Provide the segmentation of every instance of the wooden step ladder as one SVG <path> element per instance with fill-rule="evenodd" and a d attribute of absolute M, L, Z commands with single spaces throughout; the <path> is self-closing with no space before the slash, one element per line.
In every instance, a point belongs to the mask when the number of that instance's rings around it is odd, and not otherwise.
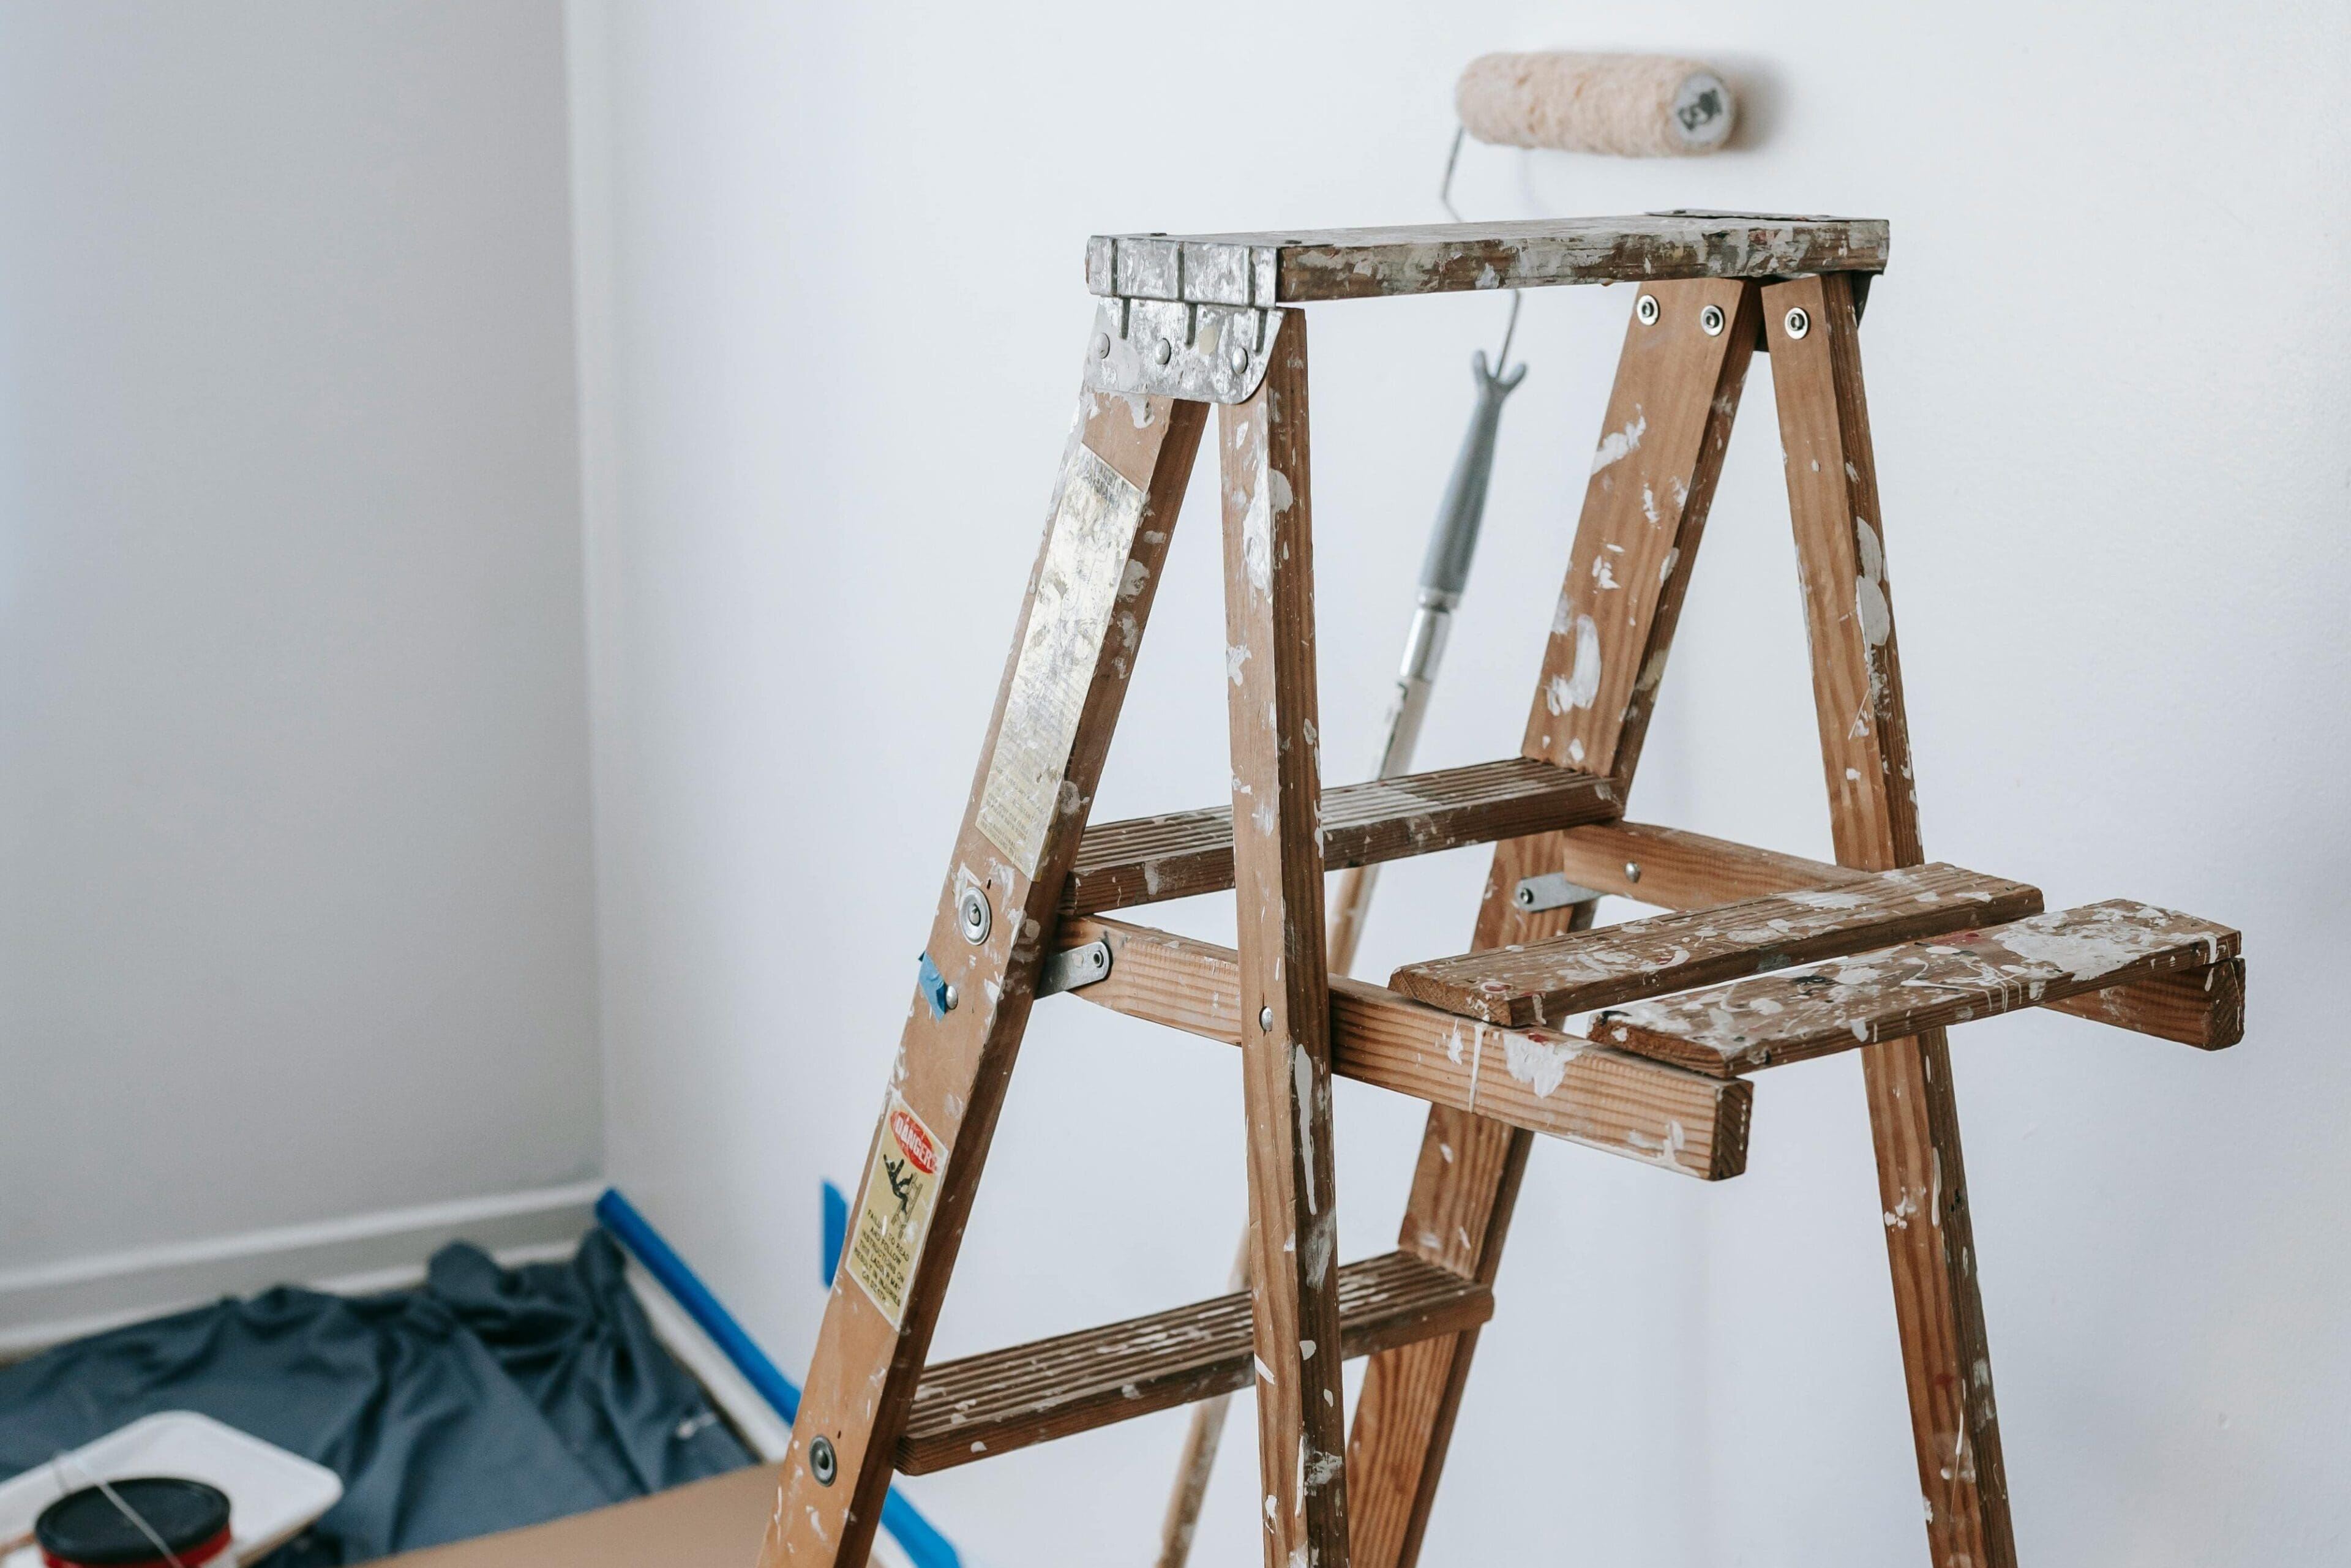
<path fill-rule="evenodd" d="M 1866 285 L 1886 262 L 1885 223 L 1674 213 L 1623 219 L 1089 242 L 1086 280 L 1099 299 L 1078 419 L 923 961 L 761 1556 L 766 1566 L 863 1563 L 893 1470 L 933 1471 L 1255 1384 L 1267 1563 L 1392 1568 L 1416 1560 L 1533 1134 L 1541 1133 L 1712 1181 L 1745 1168 L 1753 1071 L 1834 1051 L 1856 1051 L 1867 1089 L 1930 1552 L 1940 1568 L 2000 1568 L 2015 1563 L 1945 1029 L 2037 1005 L 2212 1050 L 2241 1034 L 2243 966 L 2233 930 L 2123 901 L 2047 914 L 2034 888 L 1922 860 L 1856 333 Z M 1519 757 L 1322 791 L 1317 725 L 1304 304 L 1378 296 L 1614 280 L 1637 284 L 1616 379 Z M 1031 1005 L 1055 990 L 1243 1050 L 1252 1289 L 1086 1332 L 934 1366 L 925 1359 Z M 1837 866 L 1621 820 L 1751 354 L 1771 353 Z M 1199 811 L 1089 827 L 1088 813 L 1211 404 L 1223 502 L 1232 800 Z M 1469 955 L 1405 966 L 1383 988 L 1326 972 L 1324 873 L 1485 841 L 1496 847 Z M 1329 1083 L 1334 1072 L 1428 1102 L 1429 1122 L 1396 1251 L 1343 1266 L 1336 1258 Z M 1228 888 L 1237 892 L 1238 951 L 1101 917 L 1113 910 Z M 1591 924 L 1604 893 L 1676 912 L 1605 929 Z M 1373 1358 L 1349 1434 L 1340 1364 Z"/>

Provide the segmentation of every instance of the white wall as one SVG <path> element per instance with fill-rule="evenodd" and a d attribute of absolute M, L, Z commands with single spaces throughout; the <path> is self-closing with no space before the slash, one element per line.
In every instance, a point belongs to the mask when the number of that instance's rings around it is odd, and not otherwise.
<path fill-rule="evenodd" d="M 790 1364 L 816 1328 L 816 1181 L 854 1176 L 1047 497 L 1089 315 L 1079 265 L 1087 233 L 1428 219 L 1459 64 L 1487 47 L 1634 45 L 1703 51 L 1740 76 L 1756 129 L 1748 151 L 1673 166 L 1468 151 L 1460 204 L 1498 217 L 1691 205 L 1886 215 L 1896 242 L 1865 333 L 1927 833 L 1937 856 L 2040 883 L 2057 902 L 2132 894 L 2242 924 L 2253 964 L 2252 1037 L 2218 1058 L 2048 1015 L 1971 1026 L 1957 1045 L 1987 1305 L 2022 1547 L 2032 1563 L 2217 1564 L 2316 1560 L 2351 1531 L 2340 1458 L 2351 1359 L 2331 1200 L 2351 1172 L 2326 971 L 2345 928 L 2344 520 L 2351 463 L 2344 263 L 2351 138 L 2331 109 L 2351 47 L 2324 7 L 1744 5 L 1407 6 L 677 7 L 579 0 L 572 6 L 609 1151 L 614 1173 Z M 1761 1084 L 1750 1175 L 1714 1189 L 1562 1145 L 1537 1153 L 1426 1559 L 1868 1565 L 1918 1559 L 1920 1527 L 1857 1070 L 1843 1059 L 1782 1071 Z M 1243 1206 L 1233 1058 L 1064 1000 L 1039 1009 L 937 1343 L 946 1355 L 1166 1304 L 1218 1288 Z M 1499 329 L 1496 299 L 1324 307 L 1312 317 L 1324 719 L 1334 779 L 1368 754 L 1425 528 L 1468 403 L 1468 353 Z M 1635 812 L 1815 853 L 1827 842 L 1764 361 L 1757 362 Z M 1502 754 L 1515 742 L 1630 295 L 1591 288 L 1531 295 L 1483 555 L 1423 754 L 1432 766 Z M 1171 1414 L 940 1477 L 922 1491 L 992 1561 L 1085 1563 L 1146 1554 L 1183 1417 Z M 1201 491 L 1177 545 L 1098 813 L 1217 801 L 1225 789 L 1214 533 Z M 1339 1106 L 1347 1253 L 1389 1246 L 1420 1121 L 1412 1105 L 1352 1085 Z M 1360 970 L 1460 946 L 1484 862 L 1466 853 L 1390 873 Z M 1250 1461 L 1238 1445 L 1221 1471 L 1201 1561 L 1250 1560 Z"/>
<path fill-rule="evenodd" d="M 0 1316 L 139 1305 L 137 1275 L 261 1253 L 257 1279 L 209 1271 L 192 1289 L 266 1284 L 288 1249 L 330 1270 L 369 1265 L 368 1235 L 407 1248 L 458 1221 L 535 1212 L 533 1192 L 597 1174 L 601 1142 L 561 9 L 549 4 L 56 4 L 0 7 Z"/>

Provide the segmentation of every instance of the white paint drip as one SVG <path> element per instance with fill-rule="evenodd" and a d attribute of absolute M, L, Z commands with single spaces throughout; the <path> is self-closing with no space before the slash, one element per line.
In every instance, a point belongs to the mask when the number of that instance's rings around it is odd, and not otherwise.
<path fill-rule="evenodd" d="M 1859 570 L 1855 585 L 1855 611 L 1866 643 L 1871 648 L 1884 647 L 1891 631 L 1890 610 L 1884 591 L 1884 559 L 1881 543 L 1868 522 L 1856 515 L 1854 523 Z"/>
<path fill-rule="evenodd" d="M 1251 650 L 1245 644 L 1231 644 L 1226 648 L 1226 663 L 1229 683 L 1238 688 L 1242 684 L 1242 666 L 1252 655 Z"/>
<path fill-rule="evenodd" d="M 1272 557 L 1270 512 L 1265 494 L 1261 491 L 1251 498 L 1243 519 L 1243 552 L 1246 573 L 1253 589 L 1259 594 L 1270 596 Z"/>
<path fill-rule="evenodd" d="M 1865 640 L 1871 648 L 1882 648 L 1889 637 L 1891 629 L 1890 610 L 1881 587 L 1868 578 L 1857 577 L 1855 580 L 1855 612 L 1860 622 Z"/>
<path fill-rule="evenodd" d="M 1553 1041 L 1518 1032 L 1506 1032 L 1503 1037 L 1506 1052 L 1506 1067 L 1511 1078 L 1528 1086 L 1538 1098 L 1548 1098 L 1563 1080 L 1568 1065 L 1581 1053 L 1580 1047 L 1564 1040 Z"/>
<path fill-rule="evenodd" d="M 1591 470 L 1594 474 L 1622 460 L 1638 448 L 1646 428 L 1645 413 L 1637 404 L 1635 418 L 1619 431 L 1608 432 L 1599 444 Z"/>
<path fill-rule="evenodd" d="M 1602 654 L 1596 624 L 1590 615 L 1577 614 L 1574 623 L 1575 650 L 1571 672 L 1564 677 L 1555 676 L 1546 687 L 1546 703 L 1553 716 L 1562 715 L 1571 709 L 1589 709 L 1595 700 L 1602 675 Z"/>
<path fill-rule="evenodd" d="M 1310 1217 L 1319 1213 L 1315 1172 L 1315 1148 L 1313 1136 L 1314 1092 L 1315 1082 L 1312 1059 L 1302 1042 L 1292 1046 L 1293 1102 L 1298 1130 L 1301 1168 L 1304 1174 L 1306 1204 Z"/>

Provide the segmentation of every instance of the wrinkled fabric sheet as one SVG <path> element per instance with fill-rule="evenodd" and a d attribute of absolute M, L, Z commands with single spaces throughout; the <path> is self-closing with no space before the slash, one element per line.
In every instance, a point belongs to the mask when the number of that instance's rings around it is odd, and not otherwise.
<path fill-rule="evenodd" d="M 477 1248 L 458 1242 L 435 1254 L 421 1289 L 353 1299 L 286 1286 L 89 1337 L 0 1370 L 0 1476 L 15 1475 L 152 1412 L 193 1409 L 328 1466 L 343 1478 L 345 1496 L 316 1526 L 264 1560 L 268 1568 L 322 1568 L 540 1522 L 747 1466 L 753 1458 L 718 1417 L 697 1384 L 663 1348 L 625 1282 L 622 1249 L 601 1228 L 590 1232 L 570 1261 L 503 1270 Z"/>

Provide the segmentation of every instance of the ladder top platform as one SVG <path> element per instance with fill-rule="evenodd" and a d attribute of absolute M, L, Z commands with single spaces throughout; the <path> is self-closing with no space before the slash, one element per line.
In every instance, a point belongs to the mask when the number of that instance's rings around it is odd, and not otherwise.
<path fill-rule="evenodd" d="M 1246 308 L 1390 296 L 1571 284 L 1715 277 L 1767 277 L 1831 272 L 1877 273 L 1885 268 L 1890 242 L 1888 224 L 1879 219 L 1680 211 L 1636 215 L 1411 226 L 1188 235 L 1092 235 L 1087 248 L 1086 286 L 1096 295 Z"/>

